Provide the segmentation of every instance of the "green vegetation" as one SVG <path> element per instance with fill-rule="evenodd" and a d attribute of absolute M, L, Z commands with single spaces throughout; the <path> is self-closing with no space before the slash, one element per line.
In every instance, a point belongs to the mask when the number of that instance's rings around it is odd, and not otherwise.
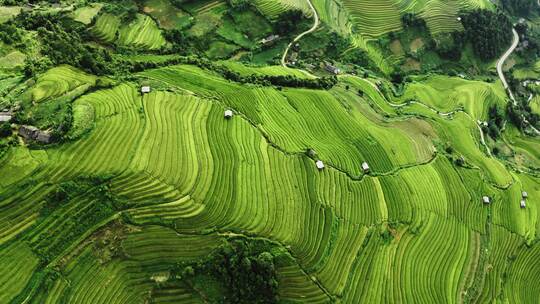
<path fill-rule="evenodd" d="M 467 39 L 472 43 L 473 49 L 476 55 L 482 59 L 487 60 L 495 59 L 499 55 L 510 45 L 512 37 L 511 31 L 512 25 L 506 16 L 501 13 L 495 13 L 483 10 L 478 10 L 461 15 L 462 20 L 465 30 Z"/>
<path fill-rule="evenodd" d="M 0 303 L 500 303 L 537 303 L 540 249 L 540 81 L 538 13 L 517 16 L 527 7 L 521 1 L 453 0 L 253 0 L 199 0 L 24 1 L 19 3 L 8 0 L 0 10 L 0 222 Z M 512 22 L 522 41 L 502 67 L 510 88 L 505 89 L 496 72 L 496 61 L 510 46 Z"/>
<path fill-rule="evenodd" d="M 537 8 L 537 3 L 534 3 L 534 1 L 518 0 L 502 0 L 501 3 L 503 8 L 508 11 L 513 15 L 520 16 L 527 16 L 533 14 L 534 10 L 538 9 Z"/>
<path fill-rule="evenodd" d="M 182 265 L 183 269 L 175 271 L 180 273 L 183 280 L 188 280 L 191 284 L 196 285 L 204 281 L 205 276 L 210 276 L 214 282 L 218 282 L 222 285 L 218 289 L 225 293 L 224 298 L 220 295 L 213 301 L 222 301 L 230 303 L 275 303 L 278 299 L 277 289 L 278 285 L 274 260 L 276 258 L 270 251 L 262 251 L 264 244 L 255 243 L 249 243 L 241 239 L 238 239 L 227 242 L 224 246 L 220 247 L 205 260 L 194 265 Z"/>

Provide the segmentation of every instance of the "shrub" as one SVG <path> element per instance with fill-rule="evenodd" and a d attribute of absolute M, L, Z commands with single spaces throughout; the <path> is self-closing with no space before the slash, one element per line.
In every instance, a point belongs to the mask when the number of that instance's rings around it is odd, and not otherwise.
<path fill-rule="evenodd" d="M 11 135 L 12 133 L 11 127 L 9 123 L 7 122 L 3 122 L 5 123 L 0 124 L 0 137 L 7 137 Z"/>

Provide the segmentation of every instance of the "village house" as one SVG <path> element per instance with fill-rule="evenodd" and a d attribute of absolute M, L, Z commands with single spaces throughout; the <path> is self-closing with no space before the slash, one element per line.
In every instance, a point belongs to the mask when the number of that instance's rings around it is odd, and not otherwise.
<path fill-rule="evenodd" d="M 21 136 L 27 140 L 33 140 L 37 141 L 41 143 L 47 144 L 52 142 L 52 137 L 49 131 L 43 131 L 34 126 L 22 125 L 19 129 L 19 135 Z"/>
<path fill-rule="evenodd" d="M 277 35 L 272 34 L 272 35 L 267 36 L 267 37 L 262 39 L 261 42 L 262 44 L 266 45 L 270 44 L 276 40 L 281 36 Z"/>
<path fill-rule="evenodd" d="M 19 135 L 26 139 L 33 139 L 37 138 L 38 133 L 39 129 L 33 126 L 23 125 L 19 127 Z"/>
<path fill-rule="evenodd" d="M 319 159 L 316 163 L 316 165 L 317 169 L 321 170 L 325 168 L 325 167 L 324 163 L 320 160 Z"/>
<path fill-rule="evenodd" d="M 338 67 L 328 64 L 327 64 L 325 68 L 327 71 L 336 75 L 340 74 L 341 72 L 341 71 Z"/>
<path fill-rule="evenodd" d="M 0 113 L 0 123 L 5 122 L 9 122 L 12 118 L 12 113 L 6 109 L 5 109 L 1 112 Z"/>
<path fill-rule="evenodd" d="M 233 117 L 233 113 L 232 110 L 225 110 L 224 113 L 224 117 L 227 119 L 229 119 Z"/>
<path fill-rule="evenodd" d="M 45 143 L 46 144 L 51 143 L 52 139 L 50 132 L 46 131 L 39 131 L 37 136 L 35 140 L 41 143 Z"/>
<path fill-rule="evenodd" d="M 490 204 L 491 202 L 490 198 L 487 196 L 483 196 L 482 199 L 483 203 L 486 204 Z"/>

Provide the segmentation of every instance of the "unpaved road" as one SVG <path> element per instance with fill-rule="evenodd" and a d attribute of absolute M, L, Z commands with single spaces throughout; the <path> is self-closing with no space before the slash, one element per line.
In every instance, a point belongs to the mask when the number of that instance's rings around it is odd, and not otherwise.
<path fill-rule="evenodd" d="M 286 58 L 289 50 L 292 46 L 295 43 L 299 40 L 304 36 L 315 31 L 319 25 L 319 17 L 316 10 L 315 9 L 311 2 L 311 0 L 305 0 L 307 1 L 309 6 L 312 11 L 314 19 L 314 23 L 312 27 L 308 30 L 304 32 L 303 32 L 297 36 L 295 38 L 287 47 L 283 54 L 282 58 L 281 59 L 281 64 L 283 67 L 287 67 L 286 64 Z"/>
<path fill-rule="evenodd" d="M 497 71 L 500 79 L 501 79 L 503 86 L 508 92 L 510 98 L 515 105 L 516 101 L 509 87 L 504 75 L 503 70 L 503 66 L 505 62 L 508 58 L 513 52 L 515 50 L 519 43 L 519 36 L 516 30 L 514 28 L 512 29 L 513 33 L 513 41 L 511 46 L 503 55 L 499 60 L 497 63 Z"/>
<path fill-rule="evenodd" d="M 504 63 L 513 52 L 516 48 L 519 43 L 519 35 L 515 29 L 512 29 L 514 38 L 511 46 L 502 56 L 497 63 L 497 71 L 500 78 L 502 82 L 504 87 L 508 93 L 510 98 L 514 105 L 517 105 L 517 102 L 505 78 L 504 74 L 502 70 Z M 525 117 L 522 117 L 523 121 L 530 126 L 531 129 L 538 135 L 540 135 L 540 130 L 536 129 Z M 539 6 L 540 4 L 540 0 L 538 0 Z"/>

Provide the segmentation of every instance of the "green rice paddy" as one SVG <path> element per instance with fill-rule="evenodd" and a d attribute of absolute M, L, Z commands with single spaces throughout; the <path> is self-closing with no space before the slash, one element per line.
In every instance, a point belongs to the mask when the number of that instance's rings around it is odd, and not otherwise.
<path fill-rule="evenodd" d="M 219 244 L 222 232 L 234 231 L 267 238 L 287 246 L 295 262 L 278 268 L 281 298 L 293 301 L 328 302 L 338 298 L 347 303 L 370 302 L 382 299 L 389 302 L 455 302 L 463 300 L 466 291 L 489 298 L 495 291 L 522 303 L 534 302 L 534 294 L 514 291 L 532 287 L 522 276 L 532 278 L 539 272 L 529 266 L 538 249 L 522 245 L 536 239 L 539 230 L 537 205 L 532 200 L 526 209 L 518 208 L 521 190 L 526 189 L 531 197 L 540 196 L 540 180 L 533 176 L 513 173 L 497 160 L 489 157 L 479 149 L 475 123 L 462 113 L 448 119 L 412 105 L 406 111 L 422 111 L 431 119 L 385 119 L 368 105 L 388 102 L 362 80 L 352 77 L 343 80 L 366 90 L 363 98 L 339 85 L 329 91 L 292 88 L 248 87 L 235 84 L 193 66 L 183 65 L 146 71 L 139 75 L 176 92 L 154 91 L 141 97 L 135 84 L 127 83 L 85 95 L 74 103 L 75 124 L 80 139 L 44 150 L 32 150 L 22 147 L 2 159 L 2 167 L 15 175 L 0 187 L 4 200 L 0 212 L 3 220 L 14 224 L 1 227 L 2 255 L 28 255 L 31 262 L 18 269 L 18 275 L 3 284 L 9 295 L 25 294 L 37 281 L 50 287 L 47 293 L 31 293 L 33 298 L 52 303 L 63 297 L 71 303 L 102 302 L 138 302 L 147 292 L 184 302 L 199 302 L 199 296 L 184 285 L 165 290 L 156 286 L 155 280 L 169 280 L 168 266 L 179 261 L 197 259 Z M 121 201 L 121 209 L 110 209 L 78 235 L 69 234 L 69 217 L 82 224 L 99 203 L 86 195 L 74 197 L 51 218 L 39 218 L 40 205 L 56 184 L 89 175 L 110 176 L 108 187 Z M 123 257 L 109 259 L 106 252 L 93 253 L 92 245 L 82 241 L 112 224 L 123 216 L 133 225 L 120 240 Z M 458 106 L 460 102 L 440 104 L 428 87 L 441 94 L 449 81 L 435 78 L 420 82 L 425 88 L 408 88 L 427 93 L 416 98 L 442 110 Z M 470 168 L 455 167 L 433 144 L 439 141 L 449 142 L 470 163 Z M 34 94 L 38 101 L 74 86 L 66 75 L 66 84 L 45 85 L 46 76 L 37 83 Z M 473 99 L 493 100 L 499 89 L 495 84 L 487 87 L 455 78 L 453 85 L 479 88 Z M 61 268 L 62 278 L 46 279 L 36 268 L 38 258 L 35 252 L 49 255 L 48 267 Z M 225 62 L 227 66 L 243 73 L 286 74 L 281 68 L 252 68 Z M 313 148 L 328 167 L 320 172 L 304 151 Z M 464 100 L 463 107 L 481 117 L 485 109 Z M 238 114 L 230 120 L 223 119 L 223 110 L 231 107 Z M 484 206 L 479 199 L 486 194 L 494 198 L 493 206 Z M 373 171 L 364 175 L 359 164 L 367 160 Z M 50 73 L 69 75 L 72 71 L 64 66 Z M 17 260 L 1 259 L 9 269 Z M 167 222 L 174 230 L 154 225 Z M 493 271 L 479 271 L 489 264 Z M 24 182 L 31 176 L 33 183 Z"/>
<path fill-rule="evenodd" d="M 130 23 L 101 4 L 90 4 L 68 12 L 70 17 L 86 25 L 93 44 L 102 49 L 120 49 L 111 60 L 125 64 L 118 74 L 99 77 L 65 64 L 51 66 L 28 78 L 20 70 L 28 54 L 8 49 L 0 59 L 2 100 L 17 103 L 28 116 L 17 117 L 16 124 L 26 124 L 45 107 L 55 119 L 57 103 L 69 104 L 69 130 L 61 141 L 45 145 L 23 140 L 13 124 L 11 142 L 0 138 L 0 295 L 0 303 L 214 303 L 223 297 L 225 285 L 206 273 L 185 274 L 185 265 L 196 265 L 232 239 L 268 242 L 274 255 L 279 303 L 538 303 L 540 268 L 540 141 L 508 123 L 497 142 L 485 135 L 478 124 L 488 120 L 490 106 L 506 107 L 508 98 L 502 84 L 439 74 L 413 75 L 398 89 L 384 79 L 398 60 L 386 56 L 372 41 L 401 28 L 401 16 L 409 11 L 424 17 L 432 34 L 462 29 L 455 18 L 461 9 L 494 8 L 490 1 L 478 0 L 312 0 L 323 25 L 350 39 L 352 48 L 363 48 L 382 71 L 358 76 L 343 73 L 335 78 L 335 85 L 327 89 L 308 88 L 294 83 L 316 81 L 317 75 L 280 65 L 255 65 L 282 54 L 282 44 L 254 55 L 251 64 L 229 59 L 234 53 L 258 51 L 257 40 L 272 32 L 272 22 L 286 10 L 297 9 L 312 17 L 307 1 L 255 0 L 253 10 L 231 14 L 225 1 L 209 0 L 185 2 L 180 8 L 165 0 L 147 0 Z M 215 38 L 197 56 L 166 52 L 165 30 L 183 29 L 187 21 L 194 25 L 185 31 L 187 39 Z M 540 114 L 540 99 L 535 95 L 530 102 L 532 110 Z M 525 209 L 520 206 L 523 190 L 528 193 Z M 292 80 L 275 86 L 269 79 Z M 199 56 L 209 57 L 212 62 L 194 60 Z M 232 110 L 233 117 L 225 118 L 225 110 Z M 151 91 L 143 94 L 142 86 L 151 86 Z M 324 162 L 324 169 L 317 169 L 316 161 Z M 482 202 L 483 195 L 491 199 L 490 205 Z M 254 271 L 246 261 L 246 271 Z"/>

